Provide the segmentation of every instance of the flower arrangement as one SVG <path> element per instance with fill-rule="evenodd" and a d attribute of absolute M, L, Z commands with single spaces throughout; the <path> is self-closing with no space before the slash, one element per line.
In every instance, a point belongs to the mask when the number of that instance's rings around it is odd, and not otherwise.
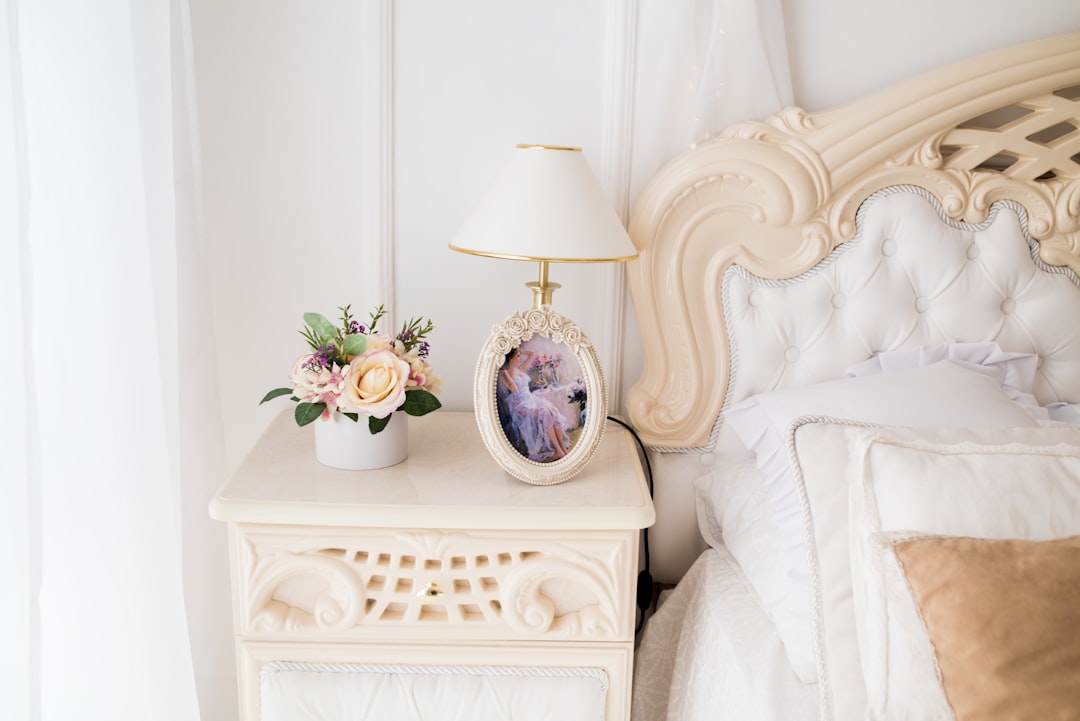
<path fill-rule="evenodd" d="M 548 353 L 540 353 L 533 360 L 529 372 L 534 382 L 537 387 L 545 387 L 550 384 L 558 385 L 560 381 L 560 370 L 565 362 L 561 353 L 553 355 Z"/>
<path fill-rule="evenodd" d="M 338 327 L 319 313 L 305 313 L 302 334 L 312 350 L 296 360 L 288 377 L 293 386 L 274 389 L 266 394 L 260 404 L 287 394 L 296 402 L 295 421 L 302 427 L 321 417 L 325 419 L 337 411 L 357 423 L 361 415 L 367 416 L 370 434 L 377 434 L 386 427 L 393 412 L 400 410 L 412 416 L 421 416 L 442 407 L 436 396 L 442 386 L 428 361 L 430 346 L 426 336 L 435 329 L 430 319 L 414 318 L 404 323 L 400 332 L 392 338 L 377 331 L 378 322 L 387 314 L 382 304 L 370 314 L 368 326 L 364 326 L 354 319 L 348 305 L 339 308 L 342 314 Z"/>

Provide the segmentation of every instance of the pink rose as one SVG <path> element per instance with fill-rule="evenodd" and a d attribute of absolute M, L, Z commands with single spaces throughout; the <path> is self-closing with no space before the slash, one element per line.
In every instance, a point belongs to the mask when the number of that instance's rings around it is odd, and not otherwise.
<path fill-rule="evenodd" d="M 410 365 L 396 356 L 392 351 L 385 349 L 378 349 L 369 351 L 353 359 L 347 369 L 341 403 L 345 410 L 356 412 L 378 418 L 385 418 L 404 403 L 406 386 L 410 373 Z"/>

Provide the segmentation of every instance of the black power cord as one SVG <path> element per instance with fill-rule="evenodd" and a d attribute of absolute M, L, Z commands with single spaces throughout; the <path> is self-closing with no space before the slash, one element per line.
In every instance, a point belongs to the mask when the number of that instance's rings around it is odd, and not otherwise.
<path fill-rule="evenodd" d="M 637 574 L 636 601 L 640 614 L 635 630 L 635 634 L 639 633 L 644 624 L 647 612 L 651 606 L 654 595 L 653 580 L 650 571 L 650 559 L 648 533 L 649 528 L 643 528 L 642 533 L 642 548 L 644 568 Z M 644 462 L 646 477 L 650 498 L 654 498 L 653 477 L 651 465 L 645 446 L 635 430 L 627 423 L 613 416 L 608 415 L 607 419 L 625 428 L 631 435 L 637 444 L 640 455 Z"/>

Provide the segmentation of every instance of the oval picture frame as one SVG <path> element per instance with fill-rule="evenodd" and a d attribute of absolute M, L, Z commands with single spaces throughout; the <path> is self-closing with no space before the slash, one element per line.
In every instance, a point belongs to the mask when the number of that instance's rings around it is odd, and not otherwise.
<path fill-rule="evenodd" d="M 475 372 L 474 403 L 479 431 L 490 454 L 503 469 L 520 480 L 535 485 L 553 485 L 570 479 L 587 465 L 601 439 L 607 416 L 606 387 L 594 346 L 575 323 L 546 306 L 516 312 L 494 327 L 482 350 Z"/>

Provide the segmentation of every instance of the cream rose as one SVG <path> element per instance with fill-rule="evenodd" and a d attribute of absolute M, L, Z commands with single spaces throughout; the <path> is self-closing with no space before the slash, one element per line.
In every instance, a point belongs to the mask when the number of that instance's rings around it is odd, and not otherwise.
<path fill-rule="evenodd" d="M 405 387 L 410 375 L 410 365 L 396 356 L 392 351 L 385 349 L 369 351 L 353 359 L 349 365 L 345 379 L 345 386 L 341 398 L 342 404 L 347 410 L 383 419 L 402 405 L 405 399 Z"/>
<path fill-rule="evenodd" d="M 371 351 L 385 349 L 391 346 L 392 339 L 380 333 L 371 333 L 366 336 L 366 351 Z"/>

